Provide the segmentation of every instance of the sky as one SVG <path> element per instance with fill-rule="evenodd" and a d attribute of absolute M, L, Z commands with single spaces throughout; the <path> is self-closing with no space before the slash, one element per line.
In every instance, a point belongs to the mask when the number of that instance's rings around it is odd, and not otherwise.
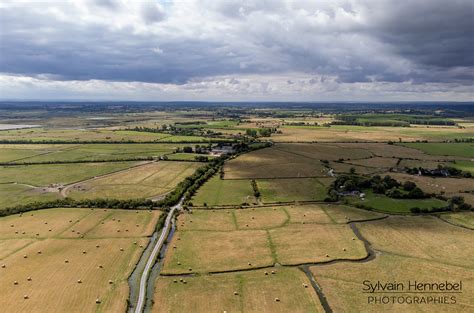
<path fill-rule="evenodd" d="M 215 101 L 474 101 L 474 0 L 297 0 L 291 1 L 269 0 L 190 0 L 168 1 L 142 0 L 39 0 L 22 1 L 1 0 L 0 5 L 0 99 L 122 100 L 153 101 L 184 100 Z"/>

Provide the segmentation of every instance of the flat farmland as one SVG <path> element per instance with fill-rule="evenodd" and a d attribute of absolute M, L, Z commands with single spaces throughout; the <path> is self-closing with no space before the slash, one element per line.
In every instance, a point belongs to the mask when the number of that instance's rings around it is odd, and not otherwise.
<path fill-rule="evenodd" d="M 370 190 L 366 190 L 364 200 L 357 197 L 346 197 L 347 202 L 350 204 L 361 204 L 375 209 L 379 211 L 390 213 L 410 213 L 412 208 L 428 209 L 445 207 L 447 205 L 446 201 L 440 200 L 435 198 L 419 199 L 397 199 L 388 197 L 384 195 L 374 193 Z"/>
<path fill-rule="evenodd" d="M 377 250 L 384 251 L 395 254 L 410 257 L 427 260 L 435 260 L 438 262 L 457 266 L 474 267 L 474 248 L 472 245 L 474 238 L 474 234 L 471 230 L 451 225 L 431 216 L 392 216 L 382 220 L 359 224 L 359 229 L 362 234 L 373 246 Z"/>
<path fill-rule="evenodd" d="M 24 157 L 20 159 L 12 160 L 15 163 L 48 162 L 56 162 L 65 161 L 69 162 L 80 161 L 92 161 L 123 160 L 137 158 L 156 157 L 171 153 L 177 148 L 184 146 L 179 144 L 125 144 L 79 144 L 57 145 L 16 145 L 20 151 L 22 147 L 28 147 L 28 151 L 32 151 L 32 155 L 28 157 Z M 3 145 L 0 151 L 4 148 L 10 145 Z M 9 154 L 13 150 L 10 148 Z"/>
<path fill-rule="evenodd" d="M 449 165 L 459 169 L 463 171 L 469 172 L 472 174 L 474 174 L 474 161 L 472 160 L 466 161 L 458 160 L 454 163 Z"/>
<path fill-rule="evenodd" d="M 333 169 L 335 173 L 349 173 L 353 169 L 359 174 L 369 175 L 373 175 L 381 172 L 387 170 L 387 169 L 380 168 L 376 167 L 370 167 L 351 164 L 343 162 L 329 162 L 329 167 Z"/>
<path fill-rule="evenodd" d="M 339 160 L 337 159 L 354 160 L 368 158 L 374 154 L 366 149 L 362 149 L 357 146 L 353 146 L 347 147 L 343 144 L 333 144 L 321 143 L 313 144 L 297 143 L 293 144 L 285 143 L 275 144 L 275 149 L 281 150 L 290 153 L 308 158 L 311 160 Z"/>
<path fill-rule="evenodd" d="M 118 238 L 115 230 L 100 224 L 105 215 L 112 211 L 67 208 L 36 211 L 0 218 L 0 247 L 8 247 L 0 255 L 0 262 L 6 266 L 1 268 L 0 285 L 3 295 L 0 299 L 0 306 L 7 312 L 46 312 L 123 311 L 127 308 L 128 288 L 128 278 L 143 249 L 139 246 L 145 246 L 160 212 L 116 210 L 112 214 L 114 219 L 120 217 L 125 224 L 138 228 L 127 238 Z M 97 228 L 101 238 L 68 238 L 63 235 L 75 228 L 81 229 L 80 223 L 88 219 L 92 226 L 91 231 Z M 95 303 L 98 298 L 101 303 Z M 137 227 L 136 222 L 142 223 Z"/>
<path fill-rule="evenodd" d="M 315 178 L 300 178 L 298 179 L 277 179 L 257 180 L 257 185 L 264 203 L 286 202 L 299 201 L 322 201 L 326 196 L 326 187 Z"/>
<path fill-rule="evenodd" d="M 422 151 L 427 154 L 433 155 L 448 156 L 455 156 L 469 158 L 474 158 L 474 143 L 404 143 L 403 145 L 407 147 L 417 149 Z"/>
<path fill-rule="evenodd" d="M 474 212 L 459 212 L 455 213 L 451 213 L 443 214 L 439 217 L 443 220 L 445 220 L 451 223 L 472 229 L 474 229 Z"/>
<path fill-rule="evenodd" d="M 190 230 L 213 231 L 228 231 L 237 230 L 238 227 L 235 221 L 235 215 L 234 210 L 193 210 L 191 214 L 180 214 L 177 219 L 177 223 L 179 230 L 186 231 Z"/>
<path fill-rule="evenodd" d="M 277 178 L 318 177 L 325 176 L 326 171 L 319 161 L 320 160 L 314 158 L 300 155 L 285 151 L 272 147 L 251 152 L 240 156 L 227 162 L 224 167 L 225 179 L 249 179 Z"/>
<path fill-rule="evenodd" d="M 168 277 L 161 277 L 157 280 L 154 297 L 155 306 L 152 308 L 153 312 L 266 312 L 270 313 L 277 312 L 324 312 L 314 291 L 310 288 L 305 288 L 304 285 L 311 285 L 304 273 L 296 269 L 281 268 L 273 275 L 265 275 L 263 270 L 247 272 L 189 277 L 185 278 L 186 283 L 179 282 L 179 279 Z M 280 301 L 275 301 L 276 297 Z"/>
<path fill-rule="evenodd" d="M 67 148 L 63 145 L 29 144 L 0 144 L 0 162 L 12 162 L 19 161 L 43 154 L 51 153 L 52 152 Z"/>
<path fill-rule="evenodd" d="M 400 137 L 404 141 L 427 140 L 447 140 L 457 138 L 468 138 L 472 137 L 472 128 L 460 129 L 453 127 L 375 127 L 335 125 L 330 127 L 318 126 L 284 126 L 280 128 L 283 134 L 275 134 L 271 137 L 274 142 L 313 142 L 318 141 L 322 142 L 345 141 L 358 141 L 362 142 L 381 141 L 398 141 Z"/>
<path fill-rule="evenodd" d="M 33 186 L 17 184 L 8 184 L 4 183 L 0 185 L 0 210 L 5 208 L 14 206 L 18 205 L 22 205 L 37 201 L 48 201 L 55 200 L 61 198 L 59 193 L 55 192 L 43 191 L 42 188 L 36 188 Z"/>
<path fill-rule="evenodd" d="M 371 211 L 360 209 L 355 208 L 350 206 L 342 205 L 321 205 L 326 214 L 337 224 L 341 223 L 345 223 L 364 220 L 368 220 L 380 218 L 386 216 L 386 215 L 379 213 Z"/>
<path fill-rule="evenodd" d="M 142 163 L 136 162 L 101 162 L 99 163 L 71 164 L 52 164 L 30 165 L 24 165 L 6 166 L 0 167 L 0 184 L 7 183 L 14 183 L 27 184 L 35 186 L 46 186 L 54 184 L 63 185 L 110 173 L 132 167 Z"/>
<path fill-rule="evenodd" d="M 389 173 L 392 177 L 400 181 L 412 181 L 416 183 L 423 191 L 430 193 L 434 193 L 438 194 L 442 192 L 449 194 L 462 192 L 465 191 L 474 191 L 474 180 L 467 178 L 432 177 L 424 176 L 411 175 L 400 173 Z"/>
<path fill-rule="evenodd" d="M 372 158 L 362 159 L 349 161 L 348 163 L 358 165 L 365 167 L 385 168 L 389 168 L 396 167 L 398 160 L 399 159 L 394 158 L 374 157 Z"/>
<path fill-rule="evenodd" d="M 376 259 L 366 263 L 341 263 L 311 267 L 311 271 L 322 290 L 331 308 L 335 312 L 440 312 L 471 312 L 474 305 L 474 301 L 469 292 L 474 286 L 474 269 L 438 263 L 434 260 L 422 260 L 415 258 L 403 257 L 388 253 L 381 253 Z M 453 282 L 463 280 L 463 293 L 456 294 L 456 304 L 445 305 L 435 304 L 386 304 L 368 304 L 368 297 L 387 296 L 394 296 L 388 292 L 371 294 L 363 293 L 364 286 L 362 282 L 367 280 L 372 284 L 376 284 L 378 280 L 383 283 L 388 282 L 402 282 L 407 290 L 408 281 L 429 282 L 442 282 L 446 281 Z M 416 294 L 412 296 L 422 296 L 422 294 Z"/>
<path fill-rule="evenodd" d="M 207 206 L 236 205 L 240 205 L 244 203 L 256 203 L 252 186 L 250 180 L 222 180 L 217 174 L 210 179 L 200 188 L 192 199 L 193 205 L 202 206 Z"/>
<path fill-rule="evenodd" d="M 250 209 L 234 210 L 233 214 L 234 213 L 237 225 L 239 229 L 268 229 L 280 227 L 284 226 L 285 224 L 289 222 L 289 215 L 284 208 L 276 207 L 274 208 L 266 208 Z"/>
<path fill-rule="evenodd" d="M 247 269 L 255 267 L 268 266 L 273 265 L 273 259 L 266 232 L 262 230 L 249 230 L 247 231 L 234 231 L 230 232 L 208 231 L 178 231 L 173 238 L 170 247 L 167 251 L 162 271 L 162 274 L 173 274 L 196 273 Z"/>
<path fill-rule="evenodd" d="M 169 192 L 175 188 L 180 181 L 194 173 L 196 169 L 202 165 L 195 162 L 167 162 L 163 161 L 150 163 L 143 166 L 133 168 L 129 170 L 116 173 L 107 176 L 101 177 L 80 183 L 67 190 L 67 195 L 75 199 L 100 198 L 114 198 L 119 199 L 144 198 L 161 195 Z"/>
<path fill-rule="evenodd" d="M 289 265 L 329 261 L 336 259 L 363 259 L 368 255 L 362 242 L 356 238 L 351 228 L 347 225 L 307 224 L 293 225 L 286 227 L 269 230 L 276 253 L 279 264 Z"/>

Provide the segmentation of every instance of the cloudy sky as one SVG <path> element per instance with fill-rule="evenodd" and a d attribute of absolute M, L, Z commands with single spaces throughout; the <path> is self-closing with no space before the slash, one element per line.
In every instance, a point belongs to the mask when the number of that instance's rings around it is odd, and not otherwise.
<path fill-rule="evenodd" d="M 474 1 L 470 0 L 252 0 L 180 0 L 176 1 L 132 0 L 96 0 L 16 1 L 1 0 L 0 8 L 0 98 L 9 99 L 205 100 L 350 101 L 436 100 L 474 101 Z"/>

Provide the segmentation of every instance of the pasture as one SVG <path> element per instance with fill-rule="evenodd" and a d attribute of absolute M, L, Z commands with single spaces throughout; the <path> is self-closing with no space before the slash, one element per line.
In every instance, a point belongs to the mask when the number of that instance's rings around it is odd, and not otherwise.
<path fill-rule="evenodd" d="M 143 249 L 139 246 L 145 246 L 157 220 L 161 212 L 112 210 L 67 208 L 35 211 L 0 218 L 0 247 L 9 247 L 0 253 L 0 262 L 6 266 L 1 268 L 0 285 L 3 295 L 0 299 L 0 306 L 8 312 L 61 312 L 106 311 L 123 311 L 127 308 L 128 286 L 128 278 Z M 126 238 L 117 234 L 115 227 L 107 227 L 108 217 L 131 230 Z M 68 236 L 71 232 L 85 234 L 86 238 Z"/>
<path fill-rule="evenodd" d="M 277 179 L 257 180 L 257 185 L 261 195 L 262 201 L 265 203 L 288 202 L 299 201 L 322 201 L 326 196 L 326 187 L 315 178 L 302 178 L 300 179 Z"/>
<path fill-rule="evenodd" d="M 206 182 L 197 192 L 194 196 L 191 201 L 195 206 L 207 206 L 209 207 L 227 205 L 233 205 L 237 206 L 245 203 L 249 204 L 256 203 L 252 186 L 250 180 L 223 180 L 217 175 L 215 175 Z"/>
<path fill-rule="evenodd" d="M 72 198 L 76 199 L 99 198 L 112 198 L 119 199 L 142 198 L 147 198 L 166 194 L 174 189 L 180 181 L 193 174 L 195 170 L 202 165 L 196 162 L 169 162 L 161 161 L 151 163 L 124 171 L 82 182 L 67 189 L 67 195 Z"/>
<path fill-rule="evenodd" d="M 474 229 L 474 212 L 458 212 L 456 213 L 449 213 L 440 215 L 440 218 L 454 224 L 459 225 L 472 229 Z"/>
<path fill-rule="evenodd" d="M 375 209 L 378 211 L 389 213 L 410 213 L 411 208 L 429 209 L 436 208 L 440 208 L 445 206 L 448 204 L 445 201 L 434 198 L 422 199 L 396 199 L 388 197 L 384 195 L 374 193 L 370 190 L 365 190 L 365 199 L 363 200 L 358 197 L 353 197 L 349 196 L 344 198 L 350 204 L 359 204 L 367 206 Z"/>
<path fill-rule="evenodd" d="M 376 257 L 376 259 L 366 263 L 340 263 L 328 265 L 312 266 L 311 270 L 316 280 L 321 287 L 326 298 L 333 312 L 452 312 L 469 312 L 474 305 L 474 301 L 469 292 L 474 286 L 474 272 L 473 268 L 468 268 L 440 263 L 436 259 L 422 260 L 416 258 L 406 257 L 384 252 Z M 368 296 L 392 296 L 389 292 L 375 294 L 363 293 L 364 286 L 362 282 L 366 280 L 375 285 L 379 281 L 383 283 L 396 281 L 404 284 L 406 292 L 408 281 L 431 282 L 439 282 L 446 281 L 453 282 L 463 280 L 463 293 L 456 295 L 456 304 L 445 305 L 435 304 L 408 304 L 404 303 L 386 304 L 368 304 Z M 413 296 L 422 296 L 420 293 Z"/>
<path fill-rule="evenodd" d="M 277 178 L 294 178 L 317 177 L 326 176 L 326 171 L 317 158 L 307 156 L 277 148 L 277 147 L 267 148 L 251 152 L 240 156 L 227 162 L 224 167 L 224 179 L 228 180 L 233 179 L 254 179 Z M 296 147 L 292 150 L 297 151 Z"/>
<path fill-rule="evenodd" d="M 422 151 L 427 154 L 433 155 L 444 156 L 453 156 L 469 158 L 474 158 L 474 143 L 404 143 L 403 145 L 407 147 L 417 149 Z"/>
<path fill-rule="evenodd" d="M 0 186 L 0 210 L 8 207 L 12 207 L 18 205 L 22 205 L 37 201 L 49 201 L 59 199 L 60 197 L 59 193 L 55 192 L 45 191 L 41 188 L 38 189 L 28 185 L 2 183 Z"/>
<path fill-rule="evenodd" d="M 281 312 L 324 312 L 315 293 L 311 288 L 303 287 L 311 284 L 302 272 L 296 269 L 280 268 L 272 275 L 265 275 L 264 270 L 189 277 L 184 278 L 185 283 L 178 278 L 166 277 L 159 277 L 156 283 L 153 312 L 159 312 L 262 312 L 266 313 Z"/>

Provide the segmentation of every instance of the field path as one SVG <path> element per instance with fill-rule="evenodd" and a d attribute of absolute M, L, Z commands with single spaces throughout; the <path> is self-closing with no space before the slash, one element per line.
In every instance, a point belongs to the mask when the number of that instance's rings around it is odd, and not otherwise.
<path fill-rule="evenodd" d="M 100 176 L 97 176 L 80 181 L 75 182 L 65 186 L 64 187 L 60 192 L 61 196 L 65 198 L 66 197 L 69 190 L 80 184 L 87 182 L 92 181 L 96 179 L 107 177 L 118 173 L 123 172 L 143 166 L 144 166 L 157 161 L 151 161 L 143 163 L 134 166 L 123 169 L 105 174 Z"/>
<path fill-rule="evenodd" d="M 151 270 L 158 254 L 167 236 L 170 229 L 171 221 L 173 215 L 176 210 L 180 210 L 184 198 L 182 198 L 178 204 L 171 208 L 167 216 L 162 230 L 160 236 L 155 245 L 149 257 L 141 277 L 140 282 L 139 290 L 138 299 L 137 303 L 135 307 L 135 313 L 142 313 L 144 308 L 146 296 L 147 284 L 148 278 Z"/>

